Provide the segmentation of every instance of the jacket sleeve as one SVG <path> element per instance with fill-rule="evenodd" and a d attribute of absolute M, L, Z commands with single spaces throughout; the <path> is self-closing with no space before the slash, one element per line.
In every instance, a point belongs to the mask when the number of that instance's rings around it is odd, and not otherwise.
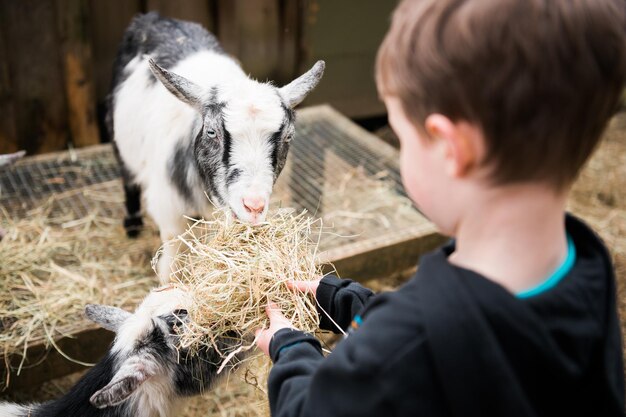
<path fill-rule="evenodd" d="M 268 394 L 272 417 L 390 416 L 407 414 L 406 402 L 419 404 L 420 415 L 437 415 L 429 405 L 438 398 L 432 391 L 433 374 L 428 364 L 417 366 L 426 354 L 423 334 L 418 331 L 406 333 L 406 324 L 390 322 L 389 317 L 395 310 L 387 313 L 387 318 L 368 315 L 361 327 L 338 345 L 328 357 L 323 356 L 319 344 L 314 337 L 297 330 L 283 329 L 276 333 L 270 344 L 270 354 L 274 364 L 268 379 Z M 416 391 L 416 384 L 422 388 Z"/>
<path fill-rule="evenodd" d="M 332 331 L 335 333 L 341 333 L 335 323 L 343 330 L 347 329 L 355 315 L 363 308 L 366 303 L 374 294 L 372 291 L 349 279 L 341 279 L 332 275 L 327 275 L 321 280 L 316 293 L 316 298 L 318 303 L 317 307 L 320 318 L 320 329 Z"/>

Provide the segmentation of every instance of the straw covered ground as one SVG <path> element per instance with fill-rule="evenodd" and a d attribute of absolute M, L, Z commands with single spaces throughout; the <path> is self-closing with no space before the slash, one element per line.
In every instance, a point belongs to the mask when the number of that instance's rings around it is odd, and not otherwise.
<path fill-rule="evenodd" d="M 29 345 L 39 342 L 54 346 L 54 340 L 64 335 L 69 335 L 85 328 L 83 309 L 87 302 L 115 305 L 132 310 L 155 284 L 156 280 L 149 266 L 154 249 L 158 244 L 158 238 L 148 232 L 143 239 L 135 241 L 126 239 L 118 218 L 106 218 L 98 207 L 103 205 L 95 195 L 91 201 L 94 208 L 90 215 L 76 220 L 73 213 L 62 211 L 61 198 L 52 198 L 36 209 L 31 211 L 23 219 L 13 219 L 2 209 L 0 213 L 0 227 L 5 235 L 0 242 L 0 341 L 0 352 L 6 359 L 9 354 L 25 352 Z M 0 386 L 8 381 L 8 375 L 3 375 L 4 381 L 0 381 Z"/>

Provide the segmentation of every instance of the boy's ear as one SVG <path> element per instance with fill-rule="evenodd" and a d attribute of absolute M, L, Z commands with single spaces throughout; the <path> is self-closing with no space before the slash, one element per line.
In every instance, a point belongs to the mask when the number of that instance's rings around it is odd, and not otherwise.
<path fill-rule="evenodd" d="M 425 127 L 428 134 L 437 141 L 442 141 L 438 144 L 444 147 L 445 167 L 446 171 L 450 176 L 459 178 L 467 175 L 478 163 L 480 152 L 476 128 L 466 122 L 454 122 L 445 116 L 440 114 L 431 114 L 426 118 Z"/>

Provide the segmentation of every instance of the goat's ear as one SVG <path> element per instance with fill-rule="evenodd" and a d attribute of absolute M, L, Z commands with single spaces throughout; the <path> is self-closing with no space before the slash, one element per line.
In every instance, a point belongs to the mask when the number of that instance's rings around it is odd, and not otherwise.
<path fill-rule="evenodd" d="M 204 89 L 186 78 L 160 67 L 153 59 L 149 59 L 149 66 L 154 76 L 177 98 L 193 107 L 201 113 L 203 110 L 203 101 Z"/>
<path fill-rule="evenodd" d="M 85 313 L 88 318 L 102 327 L 116 333 L 120 326 L 127 318 L 131 316 L 131 313 L 117 307 L 92 304 L 88 304 L 85 308 Z"/>
<path fill-rule="evenodd" d="M 290 107 L 294 107 L 305 99 L 308 94 L 314 89 L 321 79 L 323 75 L 325 67 L 325 62 L 321 60 L 315 63 L 311 69 L 290 83 L 279 89 L 280 93 Z"/>
<path fill-rule="evenodd" d="M 120 404 L 127 400 L 144 382 L 154 375 L 153 371 L 154 367 L 152 363 L 147 363 L 136 357 L 132 357 L 124 361 L 109 383 L 91 396 L 90 403 L 95 407 L 101 409 Z"/>

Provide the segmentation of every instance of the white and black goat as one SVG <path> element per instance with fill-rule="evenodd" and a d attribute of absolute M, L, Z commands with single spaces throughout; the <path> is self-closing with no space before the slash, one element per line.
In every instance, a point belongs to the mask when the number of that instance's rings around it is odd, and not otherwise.
<path fill-rule="evenodd" d="M 220 358 L 213 349 L 205 349 L 193 356 L 178 346 L 178 332 L 186 319 L 187 296 L 181 290 L 165 288 L 151 292 L 133 314 L 115 307 L 92 305 L 87 306 L 86 313 L 89 318 L 103 327 L 116 332 L 116 337 L 111 348 L 104 358 L 85 374 L 67 394 L 59 399 L 40 404 L 24 405 L 0 403 L 0 417 L 168 417 L 177 415 L 184 398 L 201 393 L 206 390 L 215 382 Z M 227 341 L 223 341 L 221 348 L 228 348 Z"/>
<path fill-rule="evenodd" d="M 197 24 L 162 17 L 153 12 L 135 17 L 126 31 L 116 60 L 107 123 L 122 165 L 126 198 L 127 216 L 124 223 L 129 236 L 135 235 L 141 226 L 140 201 L 143 192 L 147 212 L 157 224 L 163 242 L 183 232 L 186 224 L 184 215 L 204 215 L 212 211 L 212 204 L 229 209 L 240 220 L 253 223 L 263 221 L 266 215 L 273 186 L 285 163 L 290 142 L 294 134 L 295 108 L 317 84 L 323 75 L 324 61 L 318 61 L 308 72 L 281 88 L 249 79 L 236 60 L 225 53 L 214 36 Z M 159 262 L 159 274 L 162 281 L 168 281 L 174 248 L 166 246 Z"/>

